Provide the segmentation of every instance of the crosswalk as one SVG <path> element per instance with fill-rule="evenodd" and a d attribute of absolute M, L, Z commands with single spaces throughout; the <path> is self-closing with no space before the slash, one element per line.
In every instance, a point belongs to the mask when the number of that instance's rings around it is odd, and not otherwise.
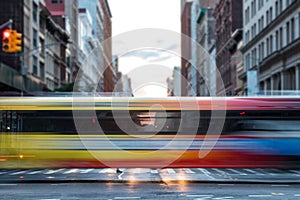
<path fill-rule="evenodd" d="M 124 174 L 141 174 L 145 173 L 154 174 L 161 174 L 168 175 L 185 174 L 190 175 L 199 174 L 208 175 L 206 176 L 217 175 L 221 176 L 228 175 L 249 176 L 253 175 L 260 176 L 264 176 L 268 175 L 270 176 L 274 175 L 283 174 L 295 176 L 300 176 L 300 170 L 292 170 L 270 169 L 262 169 L 258 168 L 252 169 L 246 169 L 224 168 L 172 168 L 158 169 L 136 168 L 127 168 L 119 170 Z M 0 170 L 0 177 L 4 175 L 16 176 L 25 175 L 52 175 L 59 174 L 63 175 L 78 174 L 116 174 L 117 168 L 83 168 L 85 169 L 79 168 L 62 168 L 60 169 L 18 169 L 20 170 L 12 169 Z"/>

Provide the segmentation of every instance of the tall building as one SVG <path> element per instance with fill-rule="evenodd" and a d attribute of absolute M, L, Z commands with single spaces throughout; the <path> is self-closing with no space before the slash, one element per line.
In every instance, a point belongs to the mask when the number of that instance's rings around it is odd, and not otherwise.
<path fill-rule="evenodd" d="M 0 15 L 0 25 L 10 19 L 14 20 L 11 27 L 23 35 L 22 44 L 22 52 L 18 53 L 8 54 L 1 51 L 0 56 L 1 71 L 0 74 L 0 90 L 21 92 L 23 94 L 33 94 L 36 92 L 52 89 L 47 82 L 46 74 L 47 70 L 45 53 L 45 49 L 49 48 L 47 37 L 47 31 L 52 31 L 51 26 L 51 16 L 45 12 L 45 4 L 44 0 L 26 0 L 22 1 L 16 0 L 10 1 L 1 1 L 0 6 L 1 10 Z M 52 27 L 54 27 L 55 31 L 59 29 L 60 33 L 56 39 L 59 45 L 67 41 L 67 37 L 64 31 L 58 27 L 55 22 Z M 60 55 L 60 51 L 56 49 L 57 55 L 55 61 L 64 66 L 65 59 L 61 62 L 63 52 Z M 59 86 L 61 79 L 59 72 L 55 75 L 53 71 L 52 76 L 56 76 L 56 86 Z M 47 19 L 43 18 L 47 14 Z M 63 51 L 63 47 L 61 48 L 57 48 Z"/>
<path fill-rule="evenodd" d="M 201 46 L 202 50 L 198 49 L 197 58 L 197 62 L 196 60 L 198 70 L 200 73 L 197 79 L 197 96 L 215 96 L 216 94 L 215 90 L 216 80 L 216 74 L 215 63 L 210 55 L 210 51 L 215 45 L 215 19 L 213 15 L 213 12 L 218 0 L 202 0 L 196 17 L 197 23 L 197 36 L 196 38 L 197 44 Z"/>
<path fill-rule="evenodd" d="M 71 82 L 74 82 L 77 76 L 80 66 L 80 64 L 78 58 L 78 22 L 78 0 L 45 0 L 46 4 L 46 5 L 55 21 L 57 23 L 61 26 L 70 34 L 70 43 L 68 46 L 68 50 L 66 54 L 67 60 L 67 67 L 66 71 L 67 77 Z"/>
<path fill-rule="evenodd" d="M 217 78 L 217 95 L 224 95 L 223 87 L 219 87 L 224 83 L 225 91 L 226 96 L 232 96 L 236 95 L 235 91 L 236 85 L 236 66 L 232 66 L 231 59 L 232 56 L 228 48 L 231 42 L 231 37 L 234 32 L 238 29 L 242 28 L 243 24 L 243 1 L 229 0 L 219 0 L 214 11 L 214 16 L 216 20 L 216 62 L 217 68 L 221 75 L 221 79 Z"/>
<path fill-rule="evenodd" d="M 112 16 L 109 5 L 107 1 L 108 0 L 100 0 L 100 2 L 103 14 L 103 18 L 104 26 L 103 30 L 104 34 L 104 41 L 103 45 L 104 57 L 104 69 L 105 67 L 104 76 L 104 92 L 111 92 L 114 90 L 115 82 L 116 78 L 117 80 L 117 75 L 113 68 L 112 63 L 112 43 L 111 39 L 112 35 L 112 24 L 111 20 Z"/>
<path fill-rule="evenodd" d="M 188 75 L 191 68 L 190 69 L 191 49 L 191 42 L 189 38 L 191 37 L 191 15 L 192 1 L 181 0 L 181 7 L 182 5 L 181 11 L 182 9 L 181 16 L 181 34 L 183 34 L 182 38 L 181 39 L 181 73 L 182 77 L 181 84 L 181 96 L 186 96 L 188 95 L 188 91 L 190 87 Z"/>
<path fill-rule="evenodd" d="M 82 64 L 81 69 L 81 77 L 78 81 L 80 87 L 80 91 L 93 92 L 103 92 L 103 69 L 101 56 L 102 54 L 98 52 L 99 48 L 99 40 L 95 39 L 93 32 L 93 20 L 88 9 L 84 8 L 79 8 L 79 24 L 78 28 L 79 42 L 78 57 L 81 64 Z"/>
<path fill-rule="evenodd" d="M 102 10 L 101 4 L 99 0 L 79 0 L 79 8 L 85 9 L 89 12 L 92 17 L 91 22 L 92 20 L 92 34 L 90 38 L 93 42 L 93 54 L 97 59 L 97 63 L 96 65 L 98 69 L 100 73 L 101 74 L 95 73 L 98 74 L 98 84 L 97 82 L 98 87 L 97 91 L 99 92 L 103 92 L 104 90 L 104 51 L 102 45 L 103 40 L 104 42 L 104 13 Z"/>
<path fill-rule="evenodd" d="M 55 21 L 50 12 L 44 3 L 40 1 L 39 8 L 39 39 L 35 38 L 33 33 L 33 45 L 37 45 L 34 43 L 38 43 L 41 48 L 39 52 L 38 63 L 35 63 L 35 57 L 33 57 L 33 72 L 34 76 L 39 77 L 41 81 L 49 91 L 53 91 L 61 87 L 65 83 L 70 82 L 69 77 L 66 72 L 67 67 L 66 56 L 67 46 L 69 39 L 69 35 L 66 30 Z"/>
<path fill-rule="evenodd" d="M 244 90 L 248 92 L 248 95 L 254 95 L 258 92 L 277 95 L 278 94 L 285 94 L 285 91 L 294 91 L 300 89 L 299 71 L 300 65 L 300 50 L 300 1 L 294 0 L 275 0 L 271 1 L 255 0 L 244 0 L 244 7 L 243 11 L 244 19 L 244 34 L 243 41 L 244 45 L 243 49 L 244 57 L 244 73 L 241 77 L 245 86 Z M 254 83 L 258 88 L 253 88 Z"/>

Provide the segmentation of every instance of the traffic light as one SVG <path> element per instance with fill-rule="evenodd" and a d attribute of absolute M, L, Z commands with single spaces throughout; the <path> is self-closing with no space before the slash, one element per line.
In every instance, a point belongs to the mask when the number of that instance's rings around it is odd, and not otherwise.
<path fill-rule="evenodd" d="M 14 33 L 13 36 L 14 36 L 12 42 L 12 48 L 13 52 L 21 52 L 22 50 L 22 34 L 21 34 L 14 30 L 13 33 Z"/>
<path fill-rule="evenodd" d="M 11 46 L 12 34 L 12 30 L 6 30 L 3 32 L 2 47 L 3 52 L 10 52 L 12 51 Z"/>
<path fill-rule="evenodd" d="M 16 30 L 12 30 L 8 29 L 3 32 L 2 48 L 3 52 L 10 53 L 20 52 L 22 49 L 22 34 L 18 33 Z"/>

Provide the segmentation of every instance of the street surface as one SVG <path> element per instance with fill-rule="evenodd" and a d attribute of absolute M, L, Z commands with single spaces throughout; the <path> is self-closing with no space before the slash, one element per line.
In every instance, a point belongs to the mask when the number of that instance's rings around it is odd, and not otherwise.
<path fill-rule="evenodd" d="M 300 169 L 269 169 L 253 168 L 249 169 L 219 168 L 174 168 L 158 169 L 136 168 L 125 168 L 118 172 L 116 168 L 105 168 L 101 169 L 95 168 L 63 168 L 59 169 L 4 169 L 0 170 L 0 200 L 14 199 L 15 200 L 68 200 L 101 199 L 111 200 L 124 199 L 157 199 L 207 200 L 227 200 L 234 199 L 241 200 L 248 199 L 253 200 L 257 199 L 284 200 L 282 199 L 296 200 L 300 199 Z"/>
<path fill-rule="evenodd" d="M 172 200 L 176 199 L 183 200 L 257 200 L 282 200 L 286 199 L 291 200 L 298 200 L 300 197 L 300 185 L 276 184 L 211 184 L 189 183 L 172 184 L 162 183 L 158 184 L 140 183 L 64 183 L 60 184 L 55 183 L 51 184 L 0 184 L 0 199 L 4 200 L 84 200 L 136 200 L 142 199 L 149 200 Z"/>

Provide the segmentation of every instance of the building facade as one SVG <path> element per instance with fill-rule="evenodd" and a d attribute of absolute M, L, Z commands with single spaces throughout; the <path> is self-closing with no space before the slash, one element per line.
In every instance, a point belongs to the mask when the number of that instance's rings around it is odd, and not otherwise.
<path fill-rule="evenodd" d="M 10 1 L 1 1 L 0 6 L 1 11 L 0 14 L 0 25 L 6 22 L 10 19 L 14 20 L 10 28 L 11 28 L 22 34 L 22 52 L 18 53 L 8 54 L 2 51 L 1 47 L 0 60 L 0 91 L 10 91 L 26 93 L 30 93 L 38 91 L 43 91 L 43 85 L 40 84 L 40 80 L 32 75 L 32 61 L 33 39 L 32 41 L 33 27 L 36 31 L 38 28 L 38 7 L 39 3 L 37 0 L 33 1 L 27 0 L 21 1 L 15 0 Z M 9 27 L 8 26 L 0 31 L 2 36 L 4 30 Z M 37 37 L 38 40 L 38 32 L 35 32 Z"/>
<path fill-rule="evenodd" d="M 81 9 L 85 9 L 89 12 L 92 17 L 92 30 L 90 38 L 93 44 L 93 49 L 91 49 L 93 56 L 94 54 L 97 59 L 97 63 L 96 64 L 98 70 L 100 70 L 96 73 L 98 77 L 98 84 L 97 82 L 98 87 L 97 91 L 99 92 L 103 92 L 104 90 L 104 52 L 103 48 L 104 36 L 104 13 L 102 10 L 101 4 L 99 0 L 88 0 L 90 1 L 83 0 L 79 0 L 79 6 Z"/>
<path fill-rule="evenodd" d="M 243 25 L 243 1 L 229 0 L 219 0 L 214 11 L 214 15 L 216 22 L 216 61 L 217 69 L 219 70 L 221 77 L 217 79 L 217 95 L 221 95 L 232 96 L 236 95 L 235 91 L 236 85 L 236 66 L 232 66 L 231 59 L 232 56 L 229 50 L 229 48 L 231 41 L 231 36 L 237 29 L 241 29 Z M 220 86 L 224 84 L 224 88 Z"/>
<path fill-rule="evenodd" d="M 245 86 L 244 90 L 248 92 L 248 95 L 255 95 L 255 93 L 249 91 L 250 83 L 247 84 L 247 79 L 250 79 L 249 72 L 256 72 L 257 78 L 256 77 L 257 92 L 265 94 L 271 94 L 276 95 L 281 94 L 285 94 L 289 91 L 293 92 L 300 89 L 299 71 L 300 65 L 300 8 L 300 1 L 294 0 L 276 0 L 272 1 L 260 0 L 244 0 L 244 7 L 243 11 L 244 15 L 244 36 L 243 41 L 244 45 L 243 49 L 244 59 L 244 73 L 241 77 Z"/>
<path fill-rule="evenodd" d="M 198 68 L 197 89 L 197 96 L 216 96 L 215 90 L 216 72 L 215 66 L 215 62 L 212 60 L 209 52 L 215 44 L 215 20 L 213 16 L 213 12 L 216 5 L 218 1 L 216 0 L 203 0 L 199 9 L 196 17 L 197 23 L 197 44 L 201 46 L 198 47 L 197 68 Z"/>
<path fill-rule="evenodd" d="M 78 34 L 78 0 L 45 0 L 47 8 L 48 8 L 52 16 L 56 23 L 66 30 L 70 37 L 68 47 L 66 54 L 67 62 L 66 74 L 66 78 L 65 82 L 67 83 L 74 82 L 76 78 L 81 65 L 78 58 L 78 39 L 79 41 Z"/>
<path fill-rule="evenodd" d="M 182 9 L 181 16 L 181 34 L 183 35 L 181 39 L 181 80 L 181 95 L 183 96 L 187 96 L 189 88 L 191 87 L 189 83 L 190 82 L 188 76 L 190 70 L 191 48 L 191 43 L 190 39 L 191 35 L 191 15 L 192 1 L 181 0 L 181 11 Z"/>
<path fill-rule="evenodd" d="M 112 16 L 109 5 L 107 1 L 108 0 L 100 0 L 100 4 L 102 9 L 103 15 L 103 19 L 104 31 L 103 29 L 104 37 L 103 49 L 104 55 L 104 92 L 113 92 L 117 78 L 117 74 L 114 70 L 112 64 L 113 59 L 112 58 L 112 43 L 111 39 L 112 35 L 112 22 L 111 20 Z"/>

